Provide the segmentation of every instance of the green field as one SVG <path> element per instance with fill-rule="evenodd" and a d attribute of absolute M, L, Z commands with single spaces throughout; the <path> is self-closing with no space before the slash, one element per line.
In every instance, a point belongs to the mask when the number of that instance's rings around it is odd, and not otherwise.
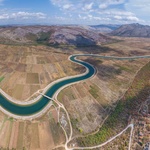
<path fill-rule="evenodd" d="M 3 76 L 1 77 L 0 78 L 0 82 L 2 82 L 3 81 L 5 77 Z"/>

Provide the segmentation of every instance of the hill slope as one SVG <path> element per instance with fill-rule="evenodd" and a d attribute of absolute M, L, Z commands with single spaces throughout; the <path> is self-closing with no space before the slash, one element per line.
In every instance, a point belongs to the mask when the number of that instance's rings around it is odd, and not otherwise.
<path fill-rule="evenodd" d="M 127 91 L 124 96 L 118 103 L 114 111 L 112 112 L 103 125 L 96 134 L 89 135 L 84 137 L 81 137 L 77 138 L 77 141 L 80 146 L 90 146 L 97 145 L 106 141 L 111 137 L 115 135 L 120 131 L 124 129 L 130 122 L 131 120 L 135 120 L 134 121 L 135 126 L 137 126 L 139 121 L 142 116 L 142 114 L 138 113 L 142 105 L 143 107 L 150 94 L 150 75 L 149 77 L 150 71 L 150 62 L 149 62 L 139 71 L 130 87 Z M 135 135 L 134 135 L 137 139 L 138 134 L 137 133 L 139 132 L 137 127 L 137 129 L 134 129 Z M 147 139 L 144 140 L 143 143 L 147 143 Z M 145 114 L 146 115 L 147 114 L 143 111 Z"/>
<path fill-rule="evenodd" d="M 137 24 L 131 24 L 123 25 L 117 29 L 111 32 L 110 35 L 116 36 L 129 37 L 148 37 L 149 39 L 150 35 L 150 26 L 146 25 L 142 25 L 135 23 Z"/>
<path fill-rule="evenodd" d="M 23 27 L 1 27 L 0 30 L 0 43 L 21 43 L 19 44 L 38 43 L 40 44 L 51 45 L 66 44 L 78 46 L 86 46 L 100 44 L 104 42 L 107 42 L 112 40 L 108 37 L 104 35 L 90 29 L 86 29 L 82 27 L 74 26 L 25 26 Z"/>

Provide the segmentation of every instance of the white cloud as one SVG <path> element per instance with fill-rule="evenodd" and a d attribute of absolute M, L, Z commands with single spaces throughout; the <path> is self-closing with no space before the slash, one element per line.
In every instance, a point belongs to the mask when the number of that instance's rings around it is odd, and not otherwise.
<path fill-rule="evenodd" d="M 99 8 L 101 9 L 105 9 L 112 5 L 117 5 L 126 3 L 125 2 L 125 0 L 108 0 L 104 1 L 101 1 L 103 2 L 99 4 Z"/>
<path fill-rule="evenodd" d="M 1 15 L 0 16 L 0 20 L 7 19 L 9 19 L 9 15 L 7 14 L 3 14 Z"/>
<path fill-rule="evenodd" d="M 100 17 L 91 15 L 83 16 L 79 14 L 79 19 L 87 21 L 93 22 L 97 21 L 95 22 L 99 21 L 97 22 L 102 21 L 111 21 L 111 19 L 106 17 Z"/>
<path fill-rule="evenodd" d="M 130 16 L 125 19 L 132 21 L 137 21 L 135 22 L 140 21 L 137 17 L 136 17 L 134 16 Z"/>
<path fill-rule="evenodd" d="M 111 6 L 111 4 L 114 5 L 121 4 L 125 2 L 125 0 L 106 0 L 106 3 L 110 4 Z"/>
<path fill-rule="evenodd" d="M 93 5 L 93 3 L 89 3 L 91 4 L 85 4 L 84 8 L 82 9 L 87 10 L 91 10 Z"/>
<path fill-rule="evenodd" d="M 72 5 L 70 4 L 65 4 L 64 6 L 63 4 L 63 9 L 67 9 L 66 10 L 72 7 Z"/>
<path fill-rule="evenodd" d="M 125 8 L 130 11 L 131 11 L 137 15 L 141 17 L 148 17 L 150 13 L 150 0 L 136 0 L 132 1 L 130 0 L 127 4 L 126 2 Z"/>
<path fill-rule="evenodd" d="M 98 24 L 105 23 L 120 23 L 118 24 L 125 23 L 131 23 L 136 22 L 143 23 L 147 16 L 147 22 L 149 21 L 150 7 L 150 0 L 103 0 L 49 0 L 52 4 L 59 8 L 64 13 L 60 14 L 60 16 L 64 16 L 62 14 L 66 14 L 64 15 L 69 16 L 70 12 L 72 15 L 72 17 L 74 17 L 77 23 L 78 18 L 80 21 L 79 20 L 79 24 L 81 20 L 84 20 L 84 23 L 88 24 L 89 22 L 89 20 L 94 23 L 100 23 Z"/>
<path fill-rule="evenodd" d="M 115 19 L 121 20 L 124 19 L 120 16 L 114 16 Z"/>
<path fill-rule="evenodd" d="M 135 16 L 120 16 L 116 15 L 115 17 L 114 15 L 114 19 L 125 21 L 137 22 L 140 21 L 139 18 L 138 18 Z"/>
<path fill-rule="evenodd" d="M 149 20 L 150 8 L 150 0 L 136 0 L 132 1 L 134 0 L 129 0 L 125 5 L 125 9 L 128 11 L 130 11 L 135 14 L 136 14 L 136 17 L 138 18 L 129 18 L 129 20 L 134 20 L 139 22 L 140 23 L 149 24 Z"/>
<path fill-rule="evenodd" d="M 72 4 L 68 1 L 70 0 L 50 0 L 50 2 L 54 5 L 58 6 L 59 7 L 63 7 L 64 5 L 68 5 Z"/>
<path fill-rule="evenodd" d="M 105 9 L 109 6 L 106 4 L 100 4 L 99 7 L 101 9 Z"/>
<path fill-rule="evenodd" d="M 51 3 L 56 6 L 60 8 L 60 9 L 69 8 L 67 7 L 72 8 L 72 10 L 76 12 L 80 11 L 87 12 L 90 10 L 94 10 L 96 11 L 100 9 L 105 9 L 109 6 L 114 5 L 124 4 L 125 0 L 74 0 L 76 1 L 70 0 L 50 0 Z"/>
<path fill-rule="evenodd" d="M 134 16 L 134 14 L 132 12 L 119 10 L 112 9 L 111 11 L 111 9 L 106 11 L 101 12 L 102 14 L 113 15 L 126 16 Z"/>
<path fill-rule="evenodd" d="M 46 14 L 39 12 L 35 13 L 25 12 L 19 11 L 21 12 L 10 13 L 0 14 L 0 20 L 15 19 L 45 19 L 46 18 Z"/>
<path fill-rule="evenodd" d="M 41 19 L 46 17 L 46 15 L 45 14 L 40 12 L 36 13 L 22 12 L 16 12 L 18 13 L 14 13 L 10 16 L 13 18 L 19 18 L 17 17 L 25 19 L 24 18 L 26 19 L 35 17 Z"/>

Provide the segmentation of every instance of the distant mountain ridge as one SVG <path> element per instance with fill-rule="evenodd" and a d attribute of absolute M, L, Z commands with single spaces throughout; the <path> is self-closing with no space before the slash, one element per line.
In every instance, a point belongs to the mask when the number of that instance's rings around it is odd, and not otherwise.
<path fill-rule="evenodd" d="M 116 36 L 129 37 L 144 37 L 149 38 L 150 36 L 150 26 L 146 25 L 143 25 L 136 23 L 132 24 L 128 24 L 120 26 L 119 28 L 111 32 L 110 35 Z"/>
<path fill-rule="evenodd" d="M 111 38 L 107 36 L 97 32 L 89 27 L 90 28 L 86 28 L 81 26 L 15 26 L 2 26 L 4 27 L 0 27 L 0 43 L 18 43 L 22 44 L 31 43 L 35 43 L 49 45 L 65 44 L 69 45 L 82 46 L 86 46 L 99 44 L 111 41 Z"/>
<path fill-rule="evenodd" d="M 121 26 L 122 25 L 108 24 L 103 24 L 99 25 L 95 25 L 89 26 L 95 29 L 100 32 L 105 33 L 109 33 L 113 31 L 114 30 L 115 30 Z"/>

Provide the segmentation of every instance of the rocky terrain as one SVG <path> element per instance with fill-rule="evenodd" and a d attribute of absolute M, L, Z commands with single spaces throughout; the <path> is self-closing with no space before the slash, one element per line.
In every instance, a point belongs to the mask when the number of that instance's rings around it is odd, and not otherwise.
<path fill-rule="evenodd" d="M 96 31 L 89 28 L 82 27 L 76 26 L 29 26 L 7 27 L 3 26 L 5 27 L 0 27 L 0 43 L 10 44 L 14 43 L 19 44 L 17 43 L 23 44 L 27 44 L 32 43 L 48 45 L 55 45 L 62 44 L 66 45 L 84 46 L 95 45 L 110 41 L 112 40 L 108 37 Z"/>
<path fill-rule="evenodd" d="M 150 26 L 146 25 L 143 25 L 136 23 L 132 24 L 123 25 L 117 29 L 111 32 L 110 35 L 116 36 L 129 37 L 144 37 L 149 38 L 150 36 Z"/>

